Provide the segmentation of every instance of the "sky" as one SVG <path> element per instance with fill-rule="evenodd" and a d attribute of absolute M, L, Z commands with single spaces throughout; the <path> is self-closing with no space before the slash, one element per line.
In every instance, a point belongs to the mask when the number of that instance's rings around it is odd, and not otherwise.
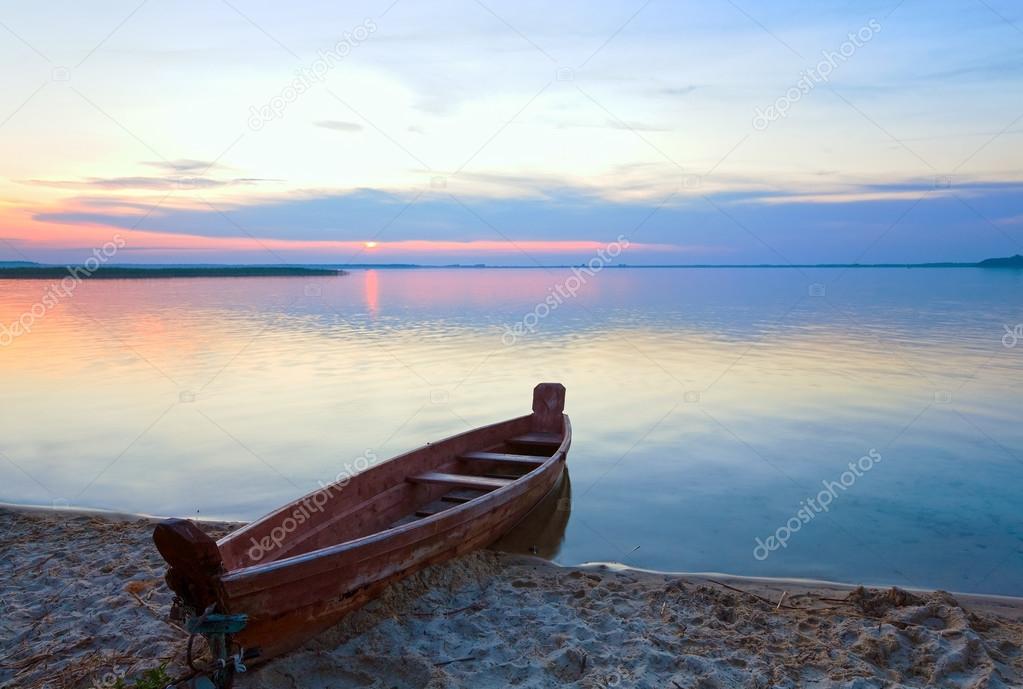
<path fill-rule="evenodd" d="M 636 264 L 921 262 L 968 261 L 1023 252 L 1023 5 L 1015 0 L 738 1 L 518 2 L 479 0 L 310 2 L 98 0 L 92 2 L 0 3 L 0 259 L 79 263 L 116 239 L 116 263 L 382 263 L 546 265 L 586 262 L 615 245 L 618 262 Z"/>

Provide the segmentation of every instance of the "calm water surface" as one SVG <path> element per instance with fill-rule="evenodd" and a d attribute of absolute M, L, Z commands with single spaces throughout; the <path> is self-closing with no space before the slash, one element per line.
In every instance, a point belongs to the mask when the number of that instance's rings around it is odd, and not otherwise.
<path fill-rule="evenodd" d="M 1023 595 L 1023 342 L 1008 336 L 1023 319 L 1023 273 L 969 269 L 826 269 L 604 270 L 512 344 L 508 332 L 572 274 L 565 270 L 367 270 L 336 278 L 204 279 L 85 283 L 0 351 L 0 501 L 93 507 L 155 514 L 250 519 L 318 486 L 368 450 L 381 459 L 467 428 L 529 411 L 531 388 L 538 381 L 564 382 L 575 435 L 570 457 L 570 511 L 552 509 L 546 528 L 523 531 L 517 546 L 532 542 L 562 563 L 612 559 L 643 568 L 817 578 Z M 41 300 L 48 281 L 0 281 L 0 323 L 8 326 Z M 798 511 L 872 449 L 882 458 L 836 493 L 827 510 L 800 521 Z M 753 549 L 793 519 L 787 545 L 771 552 Z"/>

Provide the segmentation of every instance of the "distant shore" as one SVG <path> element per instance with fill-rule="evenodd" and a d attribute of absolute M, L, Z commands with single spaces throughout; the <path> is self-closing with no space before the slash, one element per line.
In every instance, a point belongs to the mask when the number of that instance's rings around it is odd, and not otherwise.
<path fill-rule="evenodd" d="M 584 268 L 587 264 L 527 265 L 451 264 L 441 265 L 391 263 L 355 264 L 258 265 L 116 265 L 100 267 L 84 277 L 103 279 L 139 279 L 205 277 L 300 277 L 345 275 L 348 270 L 378 270 L 495 269 L 499 270 Z M 871 264 L 849 263 L 785 264 L 645 264 L 608 263 L 602 268 L 635 269 L 905 269 L 972 268 L 1006 270 L 1023 270 L 1023 254 L 1007 257 L 991 258 L 976 262 L 883 263 Z M 0 261 L 0 279 L 49 279 L 66 277 L 76 266 L 49 265 L 20 261 Z"/>
<path fill-rule="evenodd" d="M 335 268 L 289 266 L 191 266 L 157 267 L 102 266 L 91 271 L 83 270 L 82 279 L 143 279 L 198 278 L 265 277 L 312 277 L 345 275 L 346 271 Z M 39 265 L 24 265 L 0 266 L 0 279 L 61 279 L 69 277 L 76 278 L 75 266 Z"/>
<path fill-rule="evenodd" d="M 382 596 L 298 650 L 237 679 L 238 688 L 289 689 L 294 686 L 453 687 L 597 687 L 812 686 L 837 689 L 858 686 L 942 687 L 1023 686 L 1023 599 L 897 590 L 882 591 L 816 582 L 648 572 L 610 566 L 561 567 L 534 557 L 482 551 L 426 570 L 388 589 Z M 40 689 L 53 686 L 56 677 L 68 687 L 112 686 L 165 664 L 168 677 L 183 675 L 186 633 L 168 618 L 172 597 L 163 582 L 164 564 L 150 542 L 154 519 L 47 510 L 0 508 L 0 529 L 5 535 L 0 581 L 3 601 L 0 635 L 9 640 L 0 651 L 0 685 Z M 216 538 L 239 525 L 204 521 L 200 526 Z"/>

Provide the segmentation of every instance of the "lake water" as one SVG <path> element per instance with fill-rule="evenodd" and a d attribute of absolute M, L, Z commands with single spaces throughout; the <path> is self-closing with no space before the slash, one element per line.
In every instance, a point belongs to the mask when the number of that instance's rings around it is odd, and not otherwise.
<path fill-rule="evenodd" d="M 1023 595 L 1023 285 L 1023 272 L 970 269 L 609 269 L 587 278 L 575 297 L 560 297 L 577 283 L 566 269 L 359 270 L 341 277 L 100 281 L 80 285 L 72 296 L 38 306 L 31 330 L 0 346 L 0 501 L 99 508 L 164 515 L 250 519 L 318 486 L 369 450 L 381 459 L 473 426 L 528 412 L 535 382 L 565 383 L 575 436 L 569 458 L 571 486 L 549 520 L 554 527 L 518 535 L 561 563 L 612 560 L 643 568 L 811 578 Z M 48 281 L 0 281 L 0 323 L 7 327 L 45 297 Z"/>

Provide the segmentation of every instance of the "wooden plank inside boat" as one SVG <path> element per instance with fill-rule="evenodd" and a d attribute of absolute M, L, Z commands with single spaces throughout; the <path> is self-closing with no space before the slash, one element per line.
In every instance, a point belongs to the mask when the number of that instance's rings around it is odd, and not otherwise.
<path fill-rule="evenodd" d="M 459 457 L 464 460 L 487 461 L 512 465 L 519 465 L 532 468 L 542 465 L 547 458 L 530 455 L 521 455 L 506 453 L 488 452 L 479 451 L 465 453 Z"/>
<path fill-rule="evenodd" d="M 444 494 L 441 499 L 449 502 L 460 503 L 464 503 L 476 498 L 480 497 L 486 494 L 486 491 L 481 491 L 469 489 L 458 489 Z"/>
<path fill-rule="evenodd" d="M 552 448 L 556 448 L 561 444 L 562 438 L 560 434 L 543 432 L 533 432 L 513 437 L 508 440 L 509 444 Z"/>
<path fill-rule="evenodd" d="M 495 490 L 512 483 L 512 479 L 503 479 L 438 472 L 425 472 L 425 473 L 410 477 L 409 481 L 416 483 L 436 484 L 472 488 Z"/>

